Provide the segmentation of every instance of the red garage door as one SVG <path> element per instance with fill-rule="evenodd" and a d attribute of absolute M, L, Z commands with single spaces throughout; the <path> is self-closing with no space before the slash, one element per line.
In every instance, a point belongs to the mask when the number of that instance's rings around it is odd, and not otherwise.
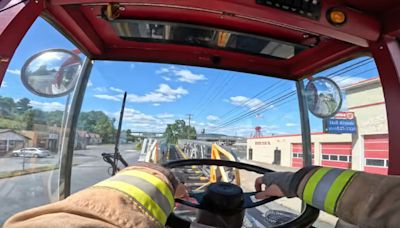
<path fill-rule="evenodd" d="M 303 159 L 302 144 L 300 143 L 293 143 L 291 147 L 292 157 L 292 167 L 303 167 Z M 314 164 L 314 144 L 312 144 L 312 149 L 311 147 L 312 155 L 312 164 Z"/>
<path fill-rule="evenodd" d="M 322 166 L 334 167 L 339 168 L 351 168 L 351 164 L 352 144 L 350 143 L 345 142 L 347 143 L 342 142 L 344 143 L 322 143 L 321 146 L 321 150 L 322 158 L 321 162 Z"/>
<path fill-rule="evenodd" d="M 383 174 L 388 175 L 388 134 L 382 134 L 380 135 L 368 135 L 364 136 L 364 146 L 365 160 L 365 164 L 364 171 L 372 173 Z"/>

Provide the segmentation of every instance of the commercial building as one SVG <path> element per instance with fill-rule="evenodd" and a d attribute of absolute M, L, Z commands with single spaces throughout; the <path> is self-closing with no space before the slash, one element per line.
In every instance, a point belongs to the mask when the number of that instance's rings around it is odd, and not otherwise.
<path fill-rule="evenodd" d="M 39 147 L 47 149 L 54 152 L 58 151 L 59 141 L 61 138 L 61 128 L 56 126 L 51 126 L 38 124 L 34 124 L 33 130 L 24 130 L 20 131 L 21 134 L 29 138 L 28 143 L 27 141 L 27 146 L 34 147 Z M 86 149 L 86 145 L 96 145 L 102 143 L 102 137 L 98 134 L 87 132 L 88 131 L 77 130 L 75 137 L 75 146 L 74 144 L 75 149 Z"/>
<path fill-rule="evenodd" d="M 29 138 L 11 129 L 0 129 L 0 155 L 1 155 L 13 150 L 22 148 L 26 146 L 28 142 Z"/>
<path fill-rule="evenodd" d="M 388 135 L 386 111 L 383 93 L 379 78 L 372 78 L 343 88 L 346 95 L 347 111 L 355 117 L 357 129 L 356 133 L 350 134 L 331 134 L 320 132 L 315 132 L 311 134 L 313 160 L 313 164 L 327 166 L 345 168 L 351 168 L 355 170 L 362 170 L 374 173 L 387 174 L 388 162 Z M 301 167 L 303 160 L 301 134 L 293 134 L 289 135 L 281 135 L 262 137 L 255 137 L 247 139 L 247 157 L 262 162 L 279 164 L 284 166 Z"/>

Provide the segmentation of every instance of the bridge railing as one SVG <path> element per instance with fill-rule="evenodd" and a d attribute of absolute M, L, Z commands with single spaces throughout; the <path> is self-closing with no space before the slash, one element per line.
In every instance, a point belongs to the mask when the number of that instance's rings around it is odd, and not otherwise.
<path fill-rule="evenodd" d="M 187 159 L 211 158 L 212 159 L 224 160 L 237 161 L 237 158 L 234 153 L 215 143 L 203 141 L 195 140 L 189 140 L 183 139 L 178 141 L 178 145 L 180 145 L 176 147 L 179 149 L 180 153 L 184 154 L 184 158 Z M 240 185 L 240 174 L 239 170 L 234 168 L 228 169 L 224 167 L 210 166 L 209 175 L 209 183 L 216 183 L 218 178 L 220 175 L 220 179 L 225 182 L 229 182 L 233 179 L 237 185 Z"/>
<path fill-rule="evenodd" d="M 139 161 L 154 163 L 158 163 L 159 159 L 159 155 L 158 151 L 159 147 L 159 140 L 151 138 L 145 138 L 144 140 L 143 138 L 142 146 L 139 158 Z"/>

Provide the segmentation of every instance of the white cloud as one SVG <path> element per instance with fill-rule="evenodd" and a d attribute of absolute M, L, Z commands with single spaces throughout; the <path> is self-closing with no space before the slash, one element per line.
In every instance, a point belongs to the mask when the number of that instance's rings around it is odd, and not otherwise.
<path fill-rule="evenodd" d="M 93 95 L 93 96 L 100 99 L 107 100 L 120 101 L 121 99 L 121 98 L 116 96 L 104 94 L 97 94 Z"/>
<path fill-rule="evenodd" d="M 218 116 L 210 115 L 209 114 L 206 118 L 207 120 L 212 121 L 218 120 L 220 118 Z"/>
<path fill-rule="evenodd" d="M 137 103 L 143 103 L 150 102 L 154 103 L 167 102 L 173 102 L 185 95 L 189 93 L 185 88 L 179 87 L 175 89 L 171 88 L 169 85 L 165 84 L 160 84 L 158 89 L 154 91 L 148 93 L 144 95 L 129 94 L 126 99 L 130 102 Z"/>
<path fill-rule="evenodd" d="M 185 88 L 179 87 L 175 89 L 171 88 L 168 84 L 160 84 L 158 89 L 155 90 L 143 95 L 131 94 L 127 94 L 127 101 L 133 103 L 146 103 L 148 102 L 153 103 L 154 106 L 159 106 L 161 102 L 173 102 L 185 95 L 189 93 Z M 97 94 L 93 96 L 100 99 L 119 101 L 123 99 L 123 94 L 112 95 L 106 94 Z M 114 87 L 110 87 L 109 90 L 117 92 L 122 92 L 123 90 Z M 104 87 L 99 87 L 101 91 Z"/>
<path fill-rule="evenodd" d="M 87 84 L 87 87 L 89 87 L 93 86 L 93 83 L 89 80 Z"/>
<path fill-rule="evenodd" d="M 171 81 L 172 79 L 170 77 L 164 76 L 162 78 L 167 81 Z"/>
<path fill-rule="evenodd" d="M 247 107 L 252 110 L 256 109 L 262 106 L 263 105 L 265 105 L 265 103 L 259 99 L 255 98 L 251 99 L 247 97 L 243 96 L 233 96 L 235 97 L 230 97 L 230 98 L 229 102 L 234 105 L 239 106 L 243 106 Z M 267 108 L 273 108 L 273 105 L 271 105 Z"/>
<path fill-rule="evenodd" d="M 173 76 L 177 78 L 177 81 L 183 82 L 192 83 L 192 84 L 202 80 L 207 80 L 207 78 L 202 74 L 197 74 L 187 69 L 181 69 L 174 66 L 171 66 L 167 68 L 162 68 L 156 71 L 157 74 L 166 74 L 170 76 Z M 169 80 L 171 80 L 171 77 L 166 77 L 164 76 L 163 78 L 168 81 Z"/>
<path fill-rule="evenodd" d="M 22 72 L 18 69 L 7 69 L 7 72 L 11 74 L 18 75 L 22 74 L 20 73 Z"/>
<path fill-rule="evenodd" d="M 57 102 L 42 102 L 31 100 L 30 103 L 30 105 L 34 107 L 44 111 L 50 111 L 61 110 L 61 111 L 65 109 L 65 105 L 61 103 Z"/>
<path fill-rule="evenodd" d="M 97 87 L 93 89 L 94 91 L 99 92 L 107 92 L 107 88 L 105 87 Z"/>
<path fill-rule="evenodd" d="M 157 117 L 163 119 L 173 118 L 175 115 L 170 113 L 160 113 L 162 114 L 158 114 Z"/>
<path fill-rule="evenodd" d="M 120 93 L 124 93 L 125 91 L 121 89 L 113 87 L 109 87 L 110 90 L 116 92 Z"/>
<path fill-rule="evenodd" d="M 154 132 L 162 132 L 166 129 L 166 125 L 174 122 L 174 114 L 168 113 L 162 113 L 154 115 L 147 114 L 133 108 L 126 108 L 124 115 L 124 128 L 128 128 L 135 131 Z M 120 113 L 119 112 L 109 113 L 110 118 L 118 118 Z"/>
<path fill-rule="evenodd" d="M 129 122 L 148 123 L 157 122 L 157 119 L 150 115 L 145 114 L 139 111 L 132 108 L 126 108 L 124 114 L 124 121 Z M 119 112 L 115 112 L 117 113 L 114 113 L 114 116 L 119 116 Z"/>
<path fill-rule="evenodd" d="M 6 88 L 7 87 L 7 83 L 3 80 L 3 82 L 1 84 L 1 88 Z"/>
<path fill-rule="evenodd" d="M 300 125 L 296 123 L 286 123 L 285 125 L 288 127 L 297 127 Z"/>
<path fill-rule="evenodd" d="M 183 95 L 188 94 L 188 91 L 185 89 L 181 87 L 179 87 L 176 89 L 172 89 L 169 85 L 165 84 L 160 84 L 158 89 L 156 91 L 164 94 L 171 95 Z"/>

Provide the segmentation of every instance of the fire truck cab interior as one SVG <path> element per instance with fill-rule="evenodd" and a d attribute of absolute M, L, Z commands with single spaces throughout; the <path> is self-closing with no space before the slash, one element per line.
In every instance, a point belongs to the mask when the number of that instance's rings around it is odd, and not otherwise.
<path fill-rule="evenodd" d="M 24 81 L 25 85 L 40 94 L 63 96 L 74 86 L 75 91 L 70 108 L 79 112 L 85 90 L 92 61 L 131 61 L 165 63 L 229 70 L 269 76 L 296 81 L 299 96 L 307 90 L 302 83 L 306 80 L 311 81 L 313 74 L 366 53 L 374 59 L 381 79 L 387 113 L 390 163 L 388 170 L 389 175 L 400 175 L 400 142 L 397 138 L 400 134 L 400 107 L 398 103 L 400 95 L 400 3 L 396 0 L 365 1 L 359 0 L 222 0 L 215 1 L 135 0 L 118 1 L 107 0 L 3 0 L 0 4 L 0 78 L 1 82 L 15 51 L 26 33 L 37 18 L 41 17 L 55 27 L 77 47 L 79 51 L 57 50 L 64 54 L 57 81 L 46 85 L 34 76 L 40 69 L 23 68 L 22 73 L 27 72 L 31 78 Z M 245 193 L 234 184 L 218 183 L 208 188 L 207 193 L 192 194 L 199 203 L 177 201 L 189 206 L 224 215 L 232 224 L 239 223 L 231 218 L 243 219 L 245 209 L 271 202 L 274 198 L 256 202 L 250 199 L 254 192 Z M 164 164 L 168 168 L 197 165 L 218 165 L 248 170 L 262 174 L 271 170 L 243 163 L 218 160 L 187 159 Z M 60 200 L 70 195 L 72 152 L 66 147 L 60 154 Z M 303 137 L 304 165 L 311 165 L 311 146 L 306 100 L 299 99 L 301 114 L 301 126 Z M 318 210 L 307 206 L 302 215 L 283 226 L 298 227 L 309 227 L 318 217 Z M 70 128 L 74 132 L 77 121 L 71 117 Z M 83 53 L 87 59 L 79 65 L 79 57 Z M 80 66 L 82 70 L 79 79 L 74 73 Z M 319 110 L 322 117 L 331 116 L 333 112 L 325 113 Z M 74 139 L 66 139 L 72 146 Z M 28 61 L 36 61 L 36 55 Z M 175 223 L 184 221 L 176 218 Z M 336 113 L 339 107 L 333 107 Z M 43 89 L 35 90 L 36 86 Z"/>

